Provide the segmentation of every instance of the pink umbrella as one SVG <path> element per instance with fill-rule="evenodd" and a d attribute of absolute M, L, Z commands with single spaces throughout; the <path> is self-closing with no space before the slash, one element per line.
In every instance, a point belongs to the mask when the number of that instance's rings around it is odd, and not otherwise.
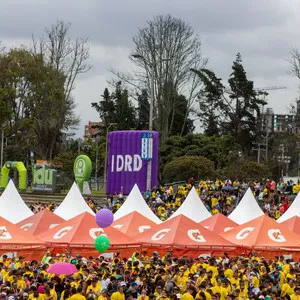
<path fill-rule="evenodd" d="M 65 262 L 64 262 L 60 262 L 52 265 L 47 269 L 47 272 L 52 274 L 59 275 L 70 275 L 75 273 L 79 271 L 77 269 L 73 264 Z"/>

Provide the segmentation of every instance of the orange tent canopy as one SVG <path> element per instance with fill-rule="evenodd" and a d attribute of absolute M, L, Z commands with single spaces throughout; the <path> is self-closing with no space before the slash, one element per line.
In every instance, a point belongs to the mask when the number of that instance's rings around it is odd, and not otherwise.
<path fill-rule="evenodd" d="M 281 223 L 282 224 L 286 226 L 287 228 L 295 233 L 300 235 L 300 217 L 296 216 L 292 217 Z"/>
<path fill-rule="evenodd" d="M 60 217 L 56 215 L 52 212 L 46 209 L 45 209 L 29 217 L 22 221 L 17 224 L 19 227 L 25 231 L 29 232 L 36 236 L 47 230 L 52 228 L 58 225 L 63 222 L 65 222 L 65 220 Z"/>
<path fill-rule="evenodd" d="M 182 248 L 195 248 L 193 249 L 206 248 L 208 249 L 213 248 L 221 248 L 228 247 L 232 249 L 235 248 L 233 244 L 195 222 L 191 220 L 183 215 L 179 215 L 160 224 L 154 227 L 149 230 L 138 235 L 134 237 L 139 244 L 140 242 L 142 246 L 154 247 L 155 246 L 162 246 Z"/>
<path fill-rule="evenodd" d="M 248 222 L 244 224 L 240 225 L 229 231 L 220 235 L 229 241 L 242 247 L 261 248 L 283 249 L 286 248 L 297 248 L 296 245 L 300 243 L 300 235 L 298 235 L 289 230 L 284 224 L 277 223 L 274 219 L 269 218 L 268 216 L 264 215 Z"/>
<path fill-rule="evenodd" d="M 134 211 L 123 217 L 113 222 L 112 227 L 113 227 L 119 230 L 128 236 L 132 236 L 131 237 L 135 236 L 140 233 L 145 232 L 150 229 L 158 225 L 136 211 Z"/>
<path fill-rule="evenodd" d="M 59 247 L 71 247 L 94 248 L 94 239 L 101 234 L 105 234 L 109 238 L 110 242 L 112 248 L 127 247 L 131 246 L 135 247 L 137 246 L 136 242 L 132 238 L 127 236 L 118 230 L 110 226 L 104 229 L 99 228 L 99 227 L 96 223 L 95 216 L 94 216 L 87 212 L 85 212 L 69 220 L 64 222 L 53 228 L 47 231 L 40 234 L 39 237 L 49 245 Z"/>
<path fill-rule="evenodd" d="M 227 231 L 232 229 L 237 226 L 239 225 L 222 214 L 220 213 L 218 213 L 200 222 L 199 224 L 208 229 L 218 234 L 220 234 Z"/>
<path fill-rule="evenodd" d="M 25 232 L 21 229 L 20 229 L 18 225 L 13 224 L 5 219 L 1 217 L 0 218 L 0 249 L 25 249 L 32 248 L 45 248 L 46 245 L 45 242 L 34 236 L 31 233 Z"/>

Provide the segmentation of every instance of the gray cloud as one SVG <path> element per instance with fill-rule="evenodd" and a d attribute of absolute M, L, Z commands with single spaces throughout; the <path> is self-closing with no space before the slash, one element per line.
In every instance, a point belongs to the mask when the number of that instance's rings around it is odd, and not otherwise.
<path fill-rule="evenodd" d="M 146 21 L 159 14 L 169 14 L 183 19 L 195 29 L 195 33 L 201 37 L 203 44 L 203 54 L 209 58 L 209 66 L 214 69 L 220 77 L 227 79 L 231 71 L 231 66 L 237 52 L 242 52 L 244 65 L 250 78 L 255 81 L 256 87 L 279 85 L 288 86 L 287 90 L 270 93 L 269 100 L 276 112 L 286 111 L 287 104 L 298 95 L 297 86 L 298 82 L 287 74 L 288 66 L 286 60 L 292 47 L 300 47 L 298 40 L 300 6 L 297 0 L 276 1 L 272 0 L 164 0 L 112 0 L 108 1 L 100 0 L 51 0 L 0 0 L 0 40 L 9 45 L 29 44 L 32 32 L 38 36 L 42 34 L 43 29 L 59 19 L 72 23 L 72 33 L 76 36 L 89 37 L 91 44 L 91 63 L 95 66 L 89 73 L 79 78 L 74 91 L 74 95 L 77 103 L 77 111 L 81 117 L 83 124 L 98 117 L 96 112 L 90 107 L 90 102 L 98 101 L 106 85 L 106 80 L 112 75 L 107 71 L 111 67 L 130 71 L 134 66 L 128 61 L 128 56 L 132 47 L 132 36 L 136 33 L 138 28 L 146 25 Z"/>

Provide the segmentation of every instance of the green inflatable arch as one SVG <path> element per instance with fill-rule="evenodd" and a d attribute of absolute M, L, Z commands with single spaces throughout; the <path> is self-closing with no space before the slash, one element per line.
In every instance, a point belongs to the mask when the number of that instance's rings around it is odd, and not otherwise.
<path fill-rule="evenodd" d="M 6 188 L 7 184 L 8 186 L 9 174 L 10 170 L 17 170 L 19 175 L 19 189 L 22 190 L 26 190 L 27 186 L 27 171 L 23 163 L 21 162 L 19 162 L 7 161 L 4 165 L 1 171 L 1 178 L 0 187 L 2 188 Z"/>

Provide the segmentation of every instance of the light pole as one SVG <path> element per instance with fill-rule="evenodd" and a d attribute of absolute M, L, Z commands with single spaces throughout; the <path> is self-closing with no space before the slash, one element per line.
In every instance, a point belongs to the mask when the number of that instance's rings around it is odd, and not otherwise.
<path fill-rule="evenodd" d="M 150 141 L 152 149 L 150 149 L 151 153 L 153 152 L 153 145 L 151 141 L 153 141 L 152 135 L 153 127 L 153 110 L 154 106 L 155 90 L 155 66 L 153 63 L 147 62 L 147 61 L 143 55 L 137 54 L 132 54 L 133 58 L 142 60 L 145 65 L 146 72 L 151 75 L 150 76 L 150 93 L 149 114 L 149 135 Z M 150 158 L 149 160 L 148 158 L 147 169 L 147 182 L 146 189 L 149 191 L 153 190 L 152 189 L 151 183 L 152 179 L 152 158 Z M 162 61 L 170 61 L 170 58 L 166 58 L 161 60 Z M 150 68 L 150 73 L 149 70 L 149 66 Z"/>
<path fill-rule="evenodd" d="M 3 159 L 4 145 L 4 132 L 2 129 L 1 134 L 1 165 L 0 169 L 2 170 L 3 164 Z"/>
<path fill-rule="evenodd" d="M 0 166 L 0 170 L 1 170 L 3 166 L 4 150 L 4 139 L 5 139 L 5 143 L 5 144 L 7 148 L 7 143 L 9 139 L 15 137 L 17 133 L 18 134 L 19 134 L 23 133 L 21 131 L 17 131 L 16 134 L 13 134 L 9 137 L 6 138 L 6 140 L 4 134 L 4 130 L 2 128 L 1 133 L 1 151 Z"/>
<path fill-rule="evenodd" d="M 108 138 L 109 128 L 112 126 L 117 125 L 117 123 L 109 123 L 107 127 L 106 128 L 106 146 L 105 155 L 104 172 L 103 176 L 104 178 L 104 189 L 106 189 L 106 178 L 107 168 L 108 152 Z"/>

